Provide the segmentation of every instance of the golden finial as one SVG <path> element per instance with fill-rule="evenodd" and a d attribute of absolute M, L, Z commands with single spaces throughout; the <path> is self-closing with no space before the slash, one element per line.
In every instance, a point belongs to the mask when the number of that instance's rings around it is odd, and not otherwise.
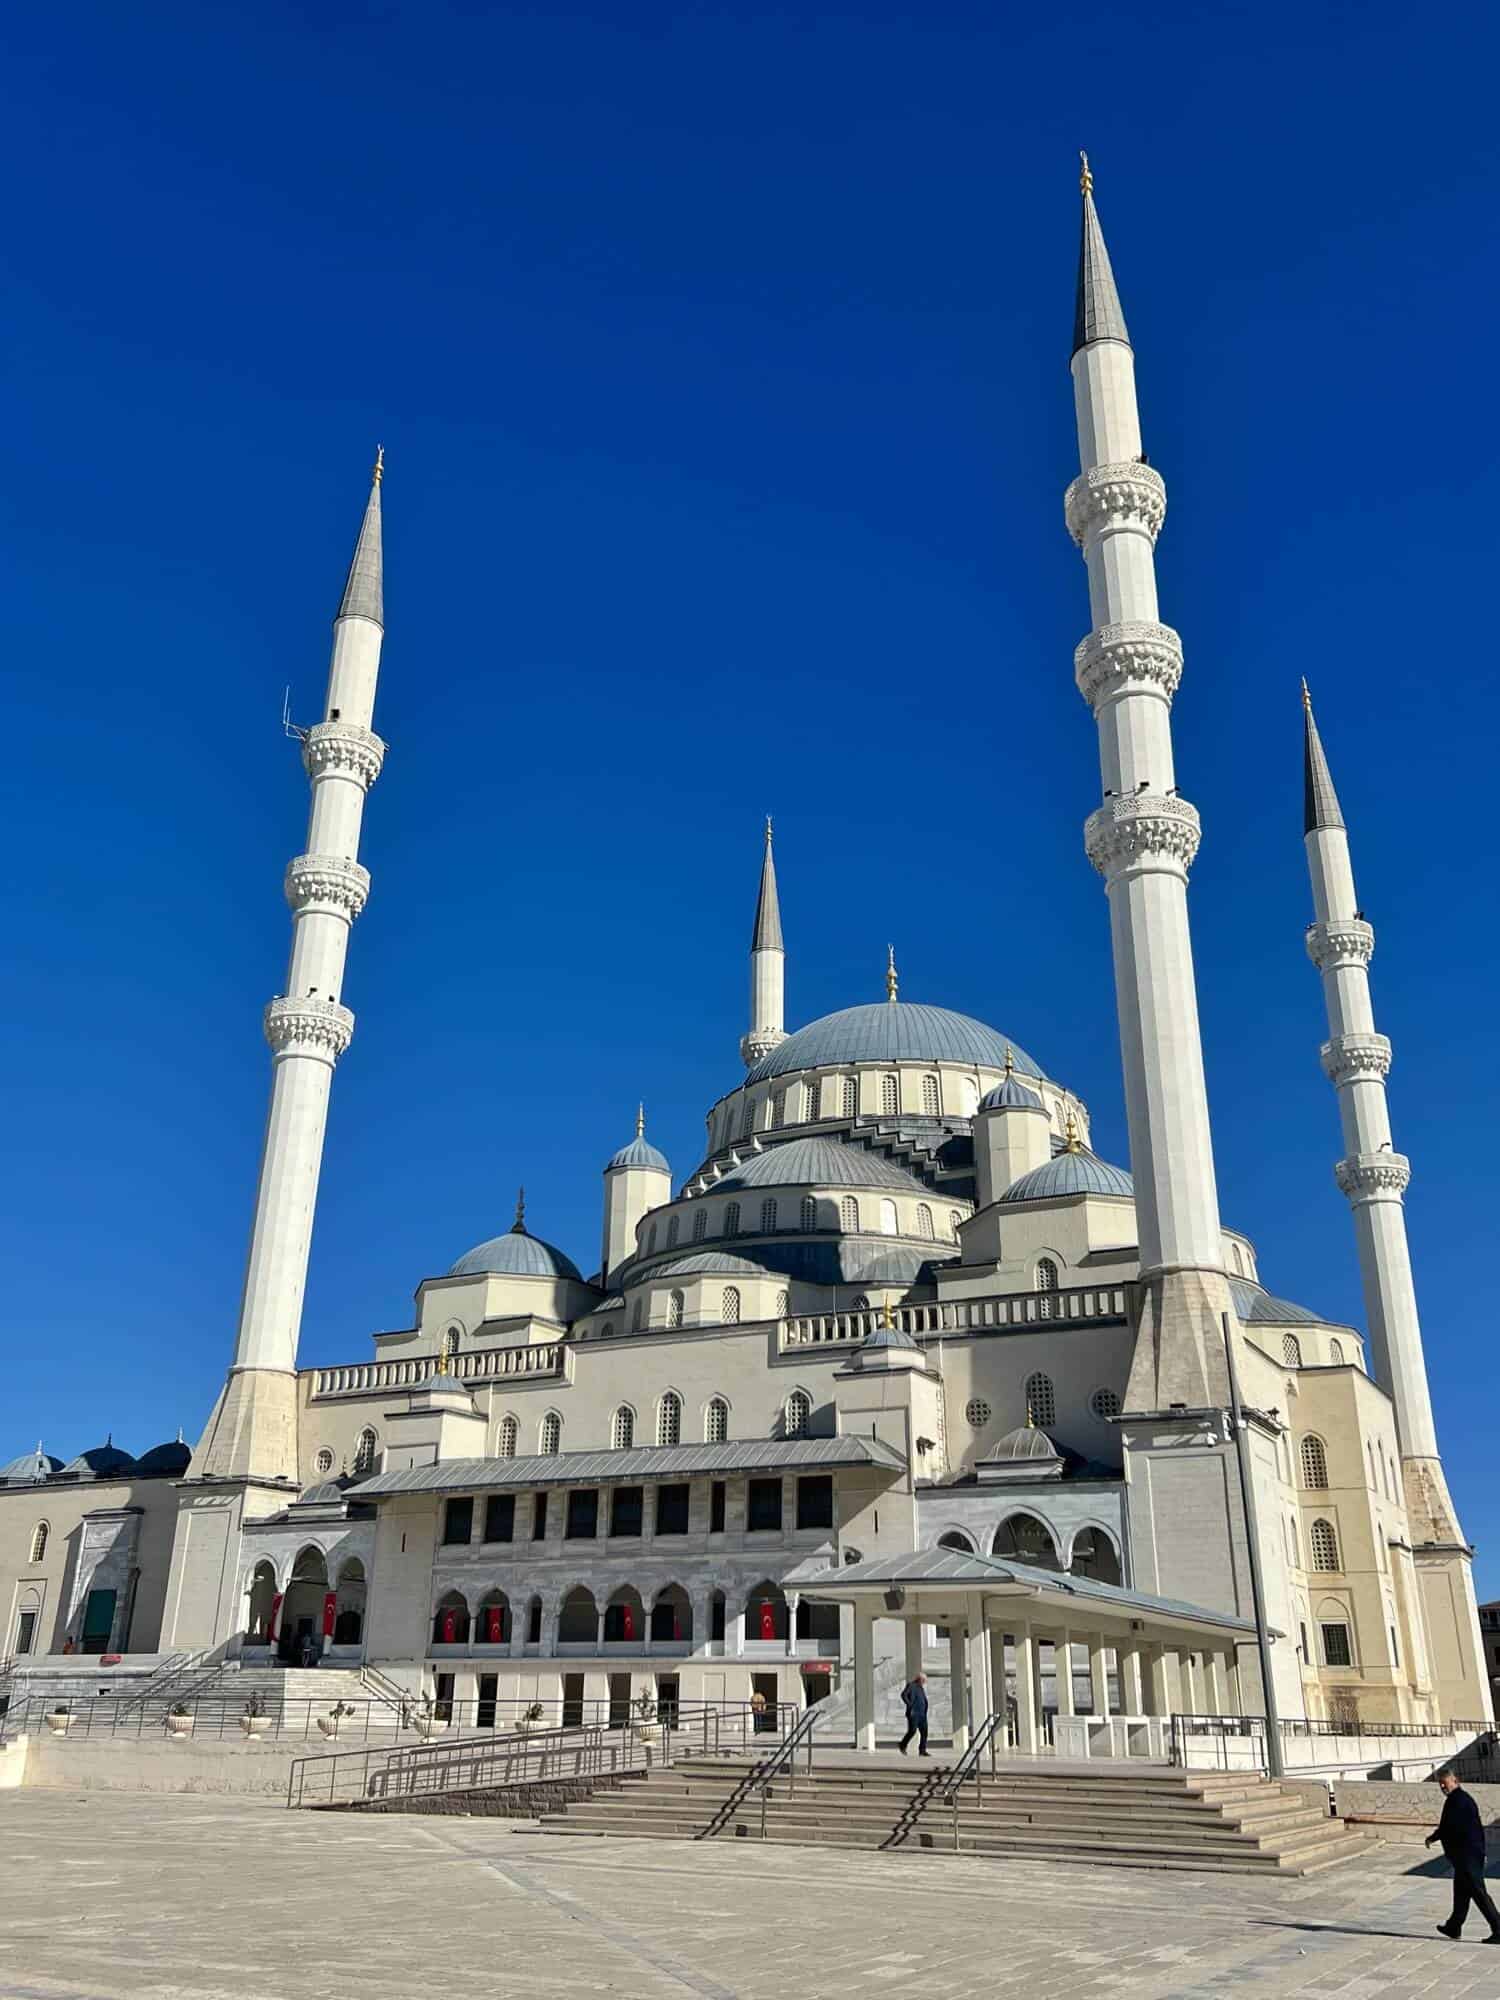
<path fill-rule="evenodd" d="M 888 1003 L 897 1002 L 899 984 L 894 952 L 894 944 L 889 944 L 888 949 L 888 962 L 886 974 L 886 993 Z"/>
<path fill-rule="evenodd" d="M 1305 714 L 1310 714 L 1312 706 L 1309 687 L 1305 675 L 1301 680 L 1301 688 L 1302 702 Z"/>
<path fill-rule="evenodd" d="M 638 1103 L 638 1110 L 636 1124 L 636 1139 L 643 1138 L 645 1128 L 644 1107 L 643 1102 Z"/>
<path fill-rule="evenodd" d="M 1005 1052 L 1004 1075 L 1009 1078 L 1014 1072 L 1013 1050 L 1011 1046 L 1007 1043 Z"/>
<path fill-rule="evenodd" d="M 1070 1153 L 1079 1153 L 1082 1149 L 1078 1134 L 1078 1129 L 1071 1102 L 1067 1101 L 1065 1127 L 1065 1150 Z"/>
<path fill-rule="evenodd" d="M 883 1298 L 881 1304 L 881 1311 L 880 1326 L 886 1330 L 894 1330 L 894 1322 L 889 1298 Z"/>
<path fill-rule="evenodd" d="M 375 463 L 372 474 L 372 483 L 377 486 L 383 482 L 383 461 L 384 457 L 383 444 L 378 444 Z"/>
<path fill-rule="evenodd" d="M 523 1184 L 518 1189 L 515 1217 L 512 1233 L 526 1234 L 525 1219 L 525 1192 Z"/>
<path fill-rule="evenodd" d="M 1086 151 L 1080 151 L 1081 170 L 1080 179 L 1081 194 L 1086 197 L 1091 196 L 1093 189 L 1093 178 Z"/>
<path fill-rule="evenodd" d="M 439 1353 L 434 1364 L 433 1374 L 439 1376 L 446 1376 L 450 1371 L 450 1359 L 447 1351 L 444 1347 Z"/>

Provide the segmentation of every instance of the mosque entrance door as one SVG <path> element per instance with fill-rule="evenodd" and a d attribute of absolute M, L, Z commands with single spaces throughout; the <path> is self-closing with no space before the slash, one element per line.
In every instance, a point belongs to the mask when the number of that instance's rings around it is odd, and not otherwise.
<path fill-rule="evenodd" d="M 101 1655 L 107 1651 L 114 1620 L 117 1592 L 112 1589 L 92 1589 L 87 1596 L 81 1640 L 81 1651 L 85 1654 Z"/>

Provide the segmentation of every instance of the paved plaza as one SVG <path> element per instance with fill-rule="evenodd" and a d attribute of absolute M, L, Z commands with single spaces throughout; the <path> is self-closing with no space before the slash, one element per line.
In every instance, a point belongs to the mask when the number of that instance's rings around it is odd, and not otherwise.
<path fill-rule="evenodd" d="M 19 1791 L 0 1797 L 0 1994 L 11 2000 L 258 2000 L 357 1992 L 366 2000 L 513 1995 L 538 2000 L 617 1994 L 644 2000 L 774 2000 L 920 1990 L 954 2000 L 1042 1994 L 1182 2000 L 1314 1995 L 1363 2000 L 1500 1995 L 1500 1949 L 1441 1940 L 1430 1927 L 1447 1912 L 1447 1880 L 1416 1846 L 1373 1848 L 1370 1857 L 1304 1882 L 1103 1869 L 767 1845 L 568 1840 L 490 1820 L 290 1814 L 270 1804 L 222 1798 Z"/>

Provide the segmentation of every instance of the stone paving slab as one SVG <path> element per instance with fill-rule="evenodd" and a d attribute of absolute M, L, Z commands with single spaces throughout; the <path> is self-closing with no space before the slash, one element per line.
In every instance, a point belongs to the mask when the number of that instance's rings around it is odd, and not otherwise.
<path fill-rule="evenodd" d="M 956 2000 L 1010 2000 L 1060 1992 L 1075 2000 L 1285 2000 L 1317 1995 L 1346 2000 L 1498 2000 L 1500 1950 L 1480 1945 L 1481 1923 L 1457 1946 L 1434 1934 L 1451 1895 L 1443 1864 L 1385 1847 L 1325 1875 L 1289 1882 L 945 1856 L 822 1851 L 752 1842 L 561 1841 L 515 1822 L 287 1812 L 257 1800 L 20 1790 L 0 1795 L 0 2000 L 300 2000 L 301 1995 L 358 1993 L 362 2000 L 408 2000 L 431 1992 L 458 2000 L 578 2000 L 595 1994 L 645 2000 L 842 2000 L 918 1990 Z"/>

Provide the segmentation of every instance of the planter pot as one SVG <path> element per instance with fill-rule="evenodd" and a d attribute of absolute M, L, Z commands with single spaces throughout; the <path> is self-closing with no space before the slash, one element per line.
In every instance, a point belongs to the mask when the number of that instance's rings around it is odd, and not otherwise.
<path fill-rule="evenodd" d="M 52 1734 L 62 1736 L 66 1734 L 73 1719 L 71 1713 L 57 1711 L 46 1714 L 44 1719 L 48 1728 Z"/>
<path fill-rule="evenodd" d="M 190 1716 L 176 1716 L 168 1715 L 167 1726 L 170 1735 L 176 1738 L 185 1738 L 192 1735 L 194 1727 L 194 1718 Z"/>
<path fill-rule="evenodd" d="M 240 1723 L 243 1735 L 248 1739 L 260 1739 L 270 1727 L 271 1720 L 270 1716 L 241 1716 Z"/>
<path fill-rule="evenodd" d="M 413 1725 L 418 1734 L 425 1739 L 444 1732 L 450 1727 L 447 1719 L 417 1718 Z"/>
<path fill-rule="evenodd" d="M 635 1724 L 635 1733 L 638 1739 L 643 1742 L 653 1742 L 659 1739 L 660 1733 L 660 1725 L 653 1723 Z"/>
<path fill-rule="evenodd" d="M 339 1731 L 339 1718 L 319 1716 L 316 1720 L 318 1730 L 326 1738 L 337 1738 Z"/>

